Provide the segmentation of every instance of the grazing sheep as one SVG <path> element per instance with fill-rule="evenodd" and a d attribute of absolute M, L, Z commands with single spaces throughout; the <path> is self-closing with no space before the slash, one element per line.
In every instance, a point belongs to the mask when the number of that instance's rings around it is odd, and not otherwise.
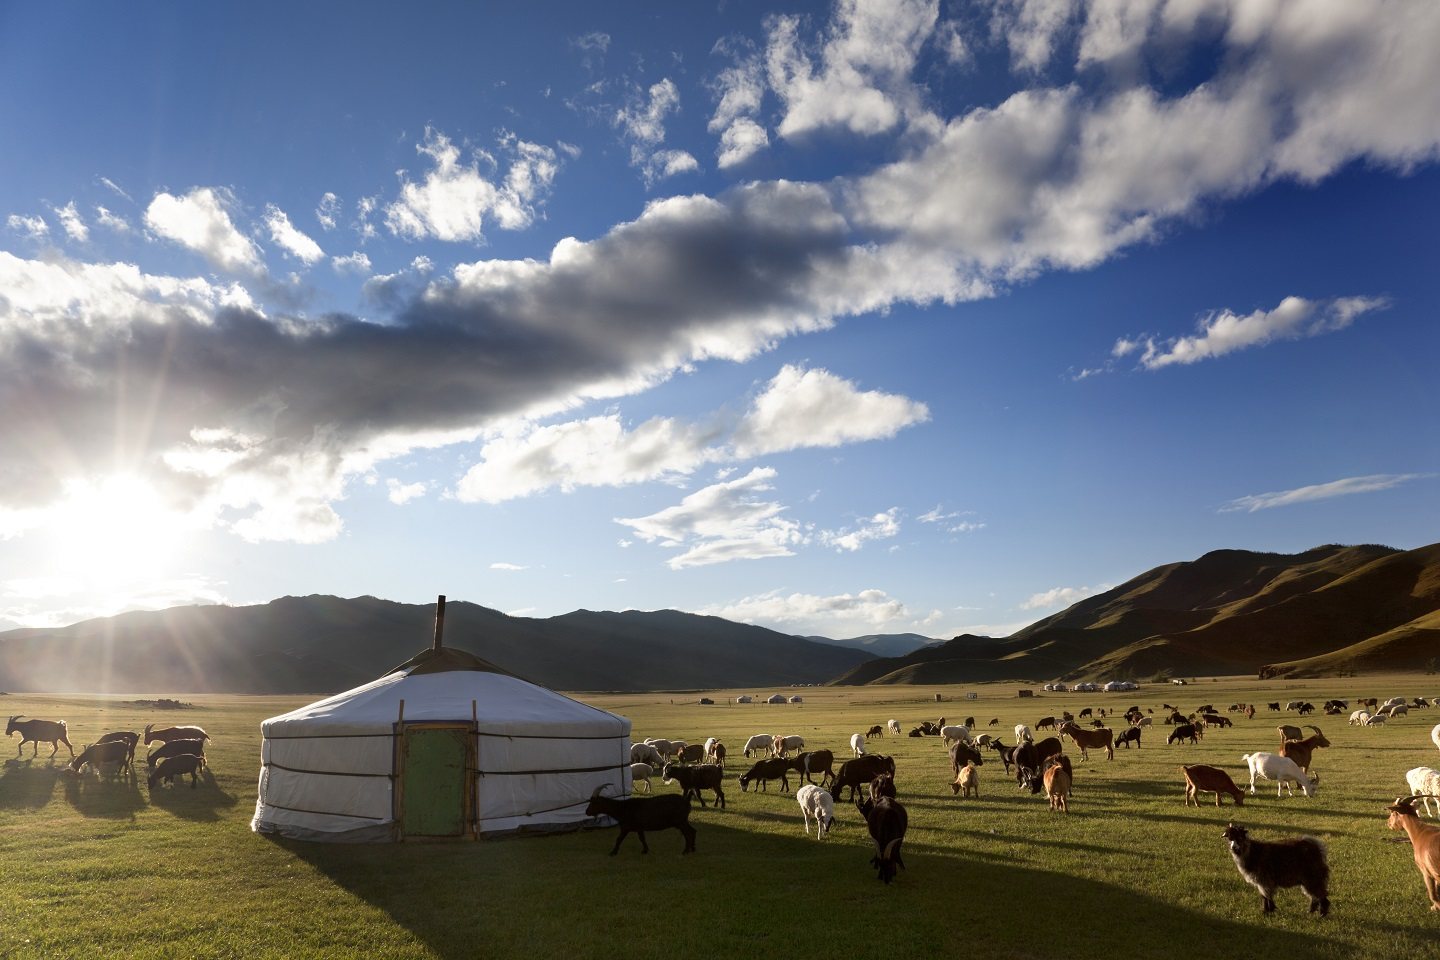
<path fill-rule="evenodd" d="M 744 757 L 751 758 L 754 752 L 764 751 L 767 755 L 771 753 L 775 736 L 771 734 L 758 734 L 750 737 L 747 741 L 744 750 Z"/>
<path fill-rule="evenodd" d="M 807 837 L 809 833 L 809 825 L 811 818 L 815 820 L 817 827 L 816 839 L 824 839 L 835 822 L 833 806 L 833 799 L 830 794 L 821 788 L 812 784 L 808 784 L 798 788 L 795 795 L 801 810 Z"/>
<path fill-rule="evenodd" d="M 889 730 L 892 734 L 897 736 L 901 735 L 902 731 L 901 725 L 897 719 L 891 719 L 886 722 Z"/>
<path fill-rule="evenodd" d="M 1326 916 L 1329 910 L 1328 887 L 1329 873 L 1325 845 L 1318 839 L 1306 836 L 1293 840 L 1278 842 L 1264 842 L 1250 839 L 1246 828 L 1230 823 L 1223 834 L 1241 876 L 1261 893 L 1264 913 L 1275 912 L 1274 893 L 1281 888 L 1299 886 L 1310 899 L 1310 912 Z"/>
<path fill-rule="evenodd" d="M 652 767 L 660 765 L 663 761 L 661 754 L 653 745 L 646 743 L 632 743 L 630 750 L 630 759 L 633 764 L 643 762 L 652 765 Z"/>
<path fill-rule="evenodd" d="M 1370 713 L 1362 709 L 1357 709 L 1350 714 L 1349 721 L 1349 725 L 1366 725 L 1371 716 Z"/>
<path fill-rule="evenodd" d="M 650 779 L 654 772 L 653 766 L 646 762 L 635 762 L 630 764 L 630 770 L 632 782 L 632 791 L 635 785 L 643 783 L 647 794 L 653 791 Z"/>
<path fill-rule="evenodd" d="M 805 742 L 802 736 L 795 735 L 782 736 L 778 735 L 773 738 L 772 752 L 774 756 L 785 757 L 790 750 L 804 750 Z"/>
<path fill-rule="evenodd" d="M 940 733 L 942 739 L 947 746 L 956 742 L 968 742 L 970 739 L 970 731 L 968 727 L 964 725 L 947 725 L 941 728 Z"/>
<path fill-rule="evenodd" d="M 963 796 L 968 799 L 973 791 L 977 799 L 979 795 L 978 791 L 979 775 L 974 763 L 967 761 L 964 766 L 960 769 L 951 785 L 952 789 L 952 795 L 960 795 L 963 791 Z"/>
<path fill-rule="evenodd" d="M 1277 798 L 1281 797 L 1283 789 L 1293 797 L 1292 781 L 1300 786 L 1305 797 L 1313 797 L 1318 790 L 1319 775 L 1307 776 L 1292 759 L 1266 752 L 1258 752 L 1253 754 L 1243 755 L 1241 759 L 1248 764 L 1250 772 L 1250 794 L 1256 793 L 1256 777 L 1277 782 Z"/>
<path fill-rule="evenodd" d="M 862 734 L 856 733 L 851 736 L 850 741 L 850 746 L 855 757 L 859 757 L 865 754 L 865 739 Z"/>
<path fill-rule="evenodd" d="M 1416 867 L 1420 870 L 1431 905 L 1431 911 L 1440 911 L 1440 828 L 1422 824 L 1414 807 L 1415 797 L 1397 798 L 1395 804 L 1387 808 L 1391 812 L 1386 825 L 1392 830 L 1404 830 L 1411 844 Z"/>
<path fill-rule="evenodd" d="M 1186 780 L 1185 798 L 1187 807 L 1193 801 L 1195 806 L 1199 807 L 1197 792 L 1213 792 L 1216 796 L 1216 806 L 1220 808 L 1222 795 L 1231 795 L 1237 806 L 1243 805 L 1243 792 L 1225 771 L 1215 767 L 1206 765 L 1185 765 L 1180 768 Z"/>
<path fill-rule="evenodd" d="M 1015 725 L 1014 730 L 1014 734 L 1017 744 L 1029 741 L 1033 742 L 1034 738 L 1033 733 L 1029 727 L 1023 723 Z"/>
<path fill-rule="evenodd" d="M 1407 772 L 1406 779 L 1412 795 L 1422 801 L 1426 814 L 1435 817 L 1440 817 L 1440 773 L 1429 767 L 1416 767 Z M 1430 810 L 1430 798 L 1436 799 L 1436 812 L 1432 814 Z"/>
<path fill-rule="evenodd" d="M 1369 717 L 1365 722 L 1364 726 L 1378 726 L 1383 725 L 1386 721 L 1388 717 L 1384 714 L 1376 714 Z"/>

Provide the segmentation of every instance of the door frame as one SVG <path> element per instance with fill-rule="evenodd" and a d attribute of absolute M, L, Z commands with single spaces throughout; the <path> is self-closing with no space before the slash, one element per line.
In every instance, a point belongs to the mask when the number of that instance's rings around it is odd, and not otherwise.
<path fill-rule="evenodd" d="M 427 720 L 414 722 L 398 721 L 394 726 L 394 755 L 393 764 L 392 815 L 397 837 L 400 841 L 445 841 L 464 838 L 479 839 L 477 774 L 479 766 L 477 724 L 472 720 Z M 459 731 L 465 733 L 465 765 L 462 786 L 462 827 L 459 834 L 452 836 L 421 836 L 407 837 L 404 830 L 404 780 L 407 752 L 407 734 L 412 731 L 439 731 L 443 730 Z"/>

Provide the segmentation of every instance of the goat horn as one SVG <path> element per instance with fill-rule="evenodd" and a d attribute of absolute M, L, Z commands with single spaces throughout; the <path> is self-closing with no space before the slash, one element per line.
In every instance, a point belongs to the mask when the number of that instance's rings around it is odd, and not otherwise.
<path fill-rule="evenodd" d="M 890 841 L 885 847 L 882 853 L 882 859 L 888 860 L 892 858 L 895 848 L 902 842 L 903 838 L 897 838 Z"/>
<path fill-rule="evenodd" d="M 602 791 L 606 788 L 613 785 L 609 783 L 605 783 L 597 787 L 592 793 L 592 799 L 600 796 Z"/>

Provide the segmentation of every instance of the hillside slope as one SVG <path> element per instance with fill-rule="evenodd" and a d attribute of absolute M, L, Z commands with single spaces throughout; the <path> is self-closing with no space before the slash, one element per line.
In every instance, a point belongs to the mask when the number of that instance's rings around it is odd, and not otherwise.
<path fill-rule="evenodd" d="M 376 678 L 432 642 L 433 606 L 402 604 L 370 597 L 285 597 L 255 607 L 195 606 L 123 614 L 55 629 L 24 629 L 0 633 L 0 689 L 135 692 L 319 693 L 339 691 Z M 453 601 L 446 606 L 445 645 L 472 651 L 519 675 L 554 688 L 624 690 L 767 686 L 822 682 L 872 657 L 868 653 L 820 644 L 754 626 L 673 611 L 576 612 L 548 619 L 515 618 L 476 604 Z"/>
<path fill-rule="evenodd" d="M 837 679 L 837 683 L 947 683 L 1006 679 L 1027 681 L 1145 677 L 1169 671 L 1177 675 L 1259 673 L 1280 676 L 1363 669 L 1422 669 L 1440 650 L 1432 641 L 1440 624 L 1440 544 L 1403 552 L 1380 546 L 1325 546 L 1292 555 L 1221 549 L 1192 561 L 1156 567 L 1105 593 L 1081 601 L 1006 638 L 963 636 L 908 656 L 864 662 Z"/>

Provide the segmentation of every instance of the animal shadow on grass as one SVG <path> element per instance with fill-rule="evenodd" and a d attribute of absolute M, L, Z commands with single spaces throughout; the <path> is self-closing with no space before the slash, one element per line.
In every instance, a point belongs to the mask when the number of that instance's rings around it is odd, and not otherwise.
<path fill-rule="evenodd" d="M 89 775 L 70 775 L 62 778 L 65 798 L 82 816 L 114 819 L 121 818 L 133 819 L 135 814 L 146 805 L 135 778 L 124 776 L 111 780 L 102 780 Z"/>
<path fill-rule="evenodd" d="M 23 760 L 15 759 L 5 760 L 4 773 L 0 780 L 0 808 L 21 809 L 36 809 L 49 804 L 62 766 L 33 761 L 27 758 Z"/>
<path fill-rule="evenodd" d="M 219 785 L 212 772 L 206 767 L 200 772 L 198 785 L 192 790 L 189 775 L 176 777 L 174 785 L 159 784 L 149 791 L 149 800 L 151 804 L 184 819 L 199 821 L 216 821 L 221 819 L 220 811 L 235 806 L 238 801 L 234 795 L 225 792 Z"/>

